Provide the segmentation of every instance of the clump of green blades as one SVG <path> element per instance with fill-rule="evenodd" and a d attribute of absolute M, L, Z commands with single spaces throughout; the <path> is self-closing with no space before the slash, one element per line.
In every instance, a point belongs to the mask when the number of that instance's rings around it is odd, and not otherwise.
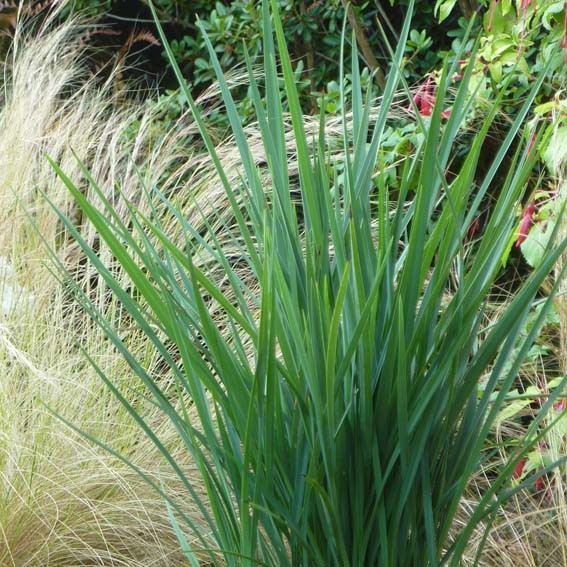
<path fill-rule="evenodd" d="M 123 343 L 109 320 L 97 317 L 163 412 L 179 429 L 179 441 L 195 458 L 201 477 L 189 479 L 142 414 L 106 376 L 102 376 L 176 470 L 203 515 L 203 523 L 193 522 L 176 507 L 176 497 L 163 486 L 171 519 L 193 566 L 204 556 L 217 566 L 411 566 L 458 565 L 472 532 L 511 491 L 507 483 L 516 462 L 509 463 L 496 477 L 463 530 L 454 530 L 454 520 L 469 479 L 481 463 L 485 441 L 546 311 L 520 345 L 517 338 L 541 284 L 565 245 L 550 248 L 540 268 L 533 272 L 498 319 L 485 329 L 485 305 L 516 222 L 515 214 L 535 158 L 518 144 L 509 171 L 501 172 L 542 80 L 535 85 L 483 179 L 475 177 L 478 159 L 497 105 L 486 116 L 457 172 L 445 178 L 458 130 L 473 102 L 468 92 L 470 69 L 459 86 L 450 118 L 442 124 L 440 113 L 452 67 L 440 78 L 435 111 L 422 125 L 425 139 L 406 160 L 394 201 L 378 165 L 381 138 L 400 85 L 405 40 L 411 23 L 407 17 L 378 109 L 362 93 L 356 46 L 352 52 L 352 100 L 343 100 L 344 124 L 341 155 L 331 159 L 322 116 L 319 135 L 307 134 L 276 1 L 263 1 L 264 83 L 258 85 L 249 60 L 250 90 L 265 151 L 264 171 L 259 170 L 213 47 L 208 45 L 242 164 L 238 185 L 230 180 L 163 36 L 173 66 L 231 207 L 234 223 L 222 235 L 209 227 L 203 236 L 157 189 L 151 193 L 177 220 L 186 240 L 181 247 L 164 229 L 156 215 L 145 216 L 131 206 L 130 230 L 107 202 L 101 211 L 53 164 L 138 292 L 137 298 L 126 292 L 63 214 L 59 214 L 115 295 L 171 368 L 178 390 L 172 390 L 155 381 Z M 467 231 L 497 174 L 504 183 L 476 246 L 467 246 Z M 299 169 L 298 193 L 292 185 L 285 121 L 291 120 Z M 544 413 L 554 401 L 552 395 L 532 426 L 532 443 Z M 201 543 L 189 549 L 185 533 L 194 528 Z M 240 257 L 238 271 L 226 252 L 228 242 Z M 179 360 L 166 347 L 173 342 L 179 350 Z M 209 260 L 205 265 L 196 260 L 204 250 Z M 218 267 L 225 271 L 224 284 L 219 284 Z M 529 450 L 528 444 L 518 450 L 518 459 Z M 447 294 L 451 278 L 459 285 Z M 85 308 L 94 309 L 83 295 Z M 208 309 L 215 302 L 216 316 Z"/>

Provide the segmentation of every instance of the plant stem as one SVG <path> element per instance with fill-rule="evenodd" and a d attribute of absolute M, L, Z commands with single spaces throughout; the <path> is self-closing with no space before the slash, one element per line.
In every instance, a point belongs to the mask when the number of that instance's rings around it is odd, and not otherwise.
<path fill-rule="evenodd" d="M 341 0 L 344 8 L 346 10 L 349 23 L 354 31 L 357 43 L 361 51 L 365 61 L 371 69 L 375 75 L 376 81 L 380 89 L 383 91 L 386 83 L 385 76 L 378 62 L 371 49 L 362 27 L 357 17 L 352 8 L 352 4 L 346 0 Z"/>

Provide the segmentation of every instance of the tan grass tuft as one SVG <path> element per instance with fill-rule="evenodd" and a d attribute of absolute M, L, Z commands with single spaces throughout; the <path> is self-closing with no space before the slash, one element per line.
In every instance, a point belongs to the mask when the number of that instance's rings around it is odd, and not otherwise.
<path fill-rule="evenodd" d="M 118 185 L 130 201 L 140 201 L 143 182 L 149 187 L 168 174 L 180 154 L 175 137 L 154 132 L 153 114 L 144 104 L 133 102 L 118 106 L 112 98 L 110 84 L 100 85 L 82 65 L 85 55 L 81 28 L 72 21 L 57 28 L 46 26 L 37 38 L 18 32 L 5 71 L 0 106 L 0 282 L 2 298 L 9 297 L 0 308 L 0 529 L 0 566 L 69 567 L 83 565 L 143 567 L 172 567 L 185 564 L 161 498 L 129 467 L 76 433 L 51 413 L 55 411 L 83 430 L 124 453 L 172 494 L 182 493 L 179 481 L 140 430 L 109 392 L 76 345 L 80 342 L 112 380 L 123 387 L 140 388 L 134 375 L 100 331 L 76 309 L 48 269 L 48 257 L 42 237 L 71 268 L 81 260 L 42 193 L 68 213 L 91 242 L 97 237 L 84 223 L 44 155 L 52 156 L 74 180 L 83 180 L 84 191 L 89 191 L 73 153 L 87 165 L 110 199 L 116 200 L 115 189 Z M 177 433 L 150 405 L 146 414 L 189 475 L 194 475 L 187 455 L 178 449 Z M 159 363 L 144 344 L 137 345 L 150 368 Z M 183 492 L 182 505 L 188 515 L 199 517 Z M 93 299 L 108 308 L 112 307 L 102 293 Z"/>

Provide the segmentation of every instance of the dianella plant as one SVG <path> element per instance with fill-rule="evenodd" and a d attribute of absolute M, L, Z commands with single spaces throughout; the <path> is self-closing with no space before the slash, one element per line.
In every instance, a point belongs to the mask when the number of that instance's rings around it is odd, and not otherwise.
<path fill-rule="evenodd" d="M 540 288 L 565 245 L 550 245 L 540 266 L 525 281 L 496 319 L 487 315 L 488 301 L 517 221 L 515 216 L 536 158 L 519 136 L 542 79 L 536 82 L 487 170 L 476 169 L 487 133 L 499 107 L 496 102 L 471 137 L 468 154 L 455 158 L 456 140 L 472 106 L 471 66 L 451 96 L 452 112 L 446 113 L 450 80 L 457 70 L 448 63 L 436 86 L 427 116 L 414 104 L 408 114 L 419 123 L 422 135 L 407 157 L 394 190 L 389 185 L 381 163 L 381 139 L 394 111 L 411 103 L 403 77 L 404 43 L 411 23 L 408 14 L 381 98 L 376 102 L 362 92 L 356 43 L 346 60 L 353 78 L 350 100 L 342 99 L 342 131 L 329 135 L 324 114 L 317 129 L 306 128 L 276 1 L 263 1 L 263 72 L 247 67 L 263 155 L 253 152 L 212 45 L 209 49 L 231 127 L 238 165 L 226 168 L 174 60 L 170 59 L 216 172 L 223 205 L 193 223 L 175 197 L 147 187 L 151 215 L 130 201 L 128 218 L 118 214 L 92 179 L 93 200 L 52 163 L 132 285 L 123 288 L 115 266 L 107 267 L 63 213 L 59 215 L 150 346 L 166 363 L 169 379 L 154 375 L 130 351 L 111 319 L 95 310 L 77 286 L 77 296 L 102 326 L 138 376 L 145 396 L 121 390 L 102 372 L 101 376 L 183 481 L 187 494 L 177 494 L 147 478 L 165 496 L 164 514 L 168 514 L 191 565 L 266 566 L 413 566 L 458 565 L 474 530 L 489 524 L 500 503 L 517 489 L 508 482 L 515 466 L 537 441 L 543 417 L 536 419 L 514 459 L 492 474 L 488 488 L 464 522 L 455 523 L 470 477 L 482 466 L 493 423 L 546 313 L 548 298 L 529 333 L 520 333 Z M 179 432 L 179 448 L 161 442 L 158 424 L 144 419 L 144 404 L 157 405 Z M 190 477 L 174 458 L 180 447 L 191 454 L 200 473 Z M 176 504 L 177 498 L 193 498 L 203 521 L 188 519 Z M 480 229 L 474 223 L 489 194 L 495 197 Z M 551 395 L 542 408 L 542 416 L 555 399 Z"/>

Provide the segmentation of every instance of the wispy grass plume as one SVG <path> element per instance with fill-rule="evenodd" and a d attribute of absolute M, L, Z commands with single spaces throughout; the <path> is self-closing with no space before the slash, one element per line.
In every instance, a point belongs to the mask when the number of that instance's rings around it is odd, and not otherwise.
<path fill-rule="evenodd" d="M 171 139 L 159 139 L 152 130 L 150 114 L 140 102 L 116 105 L 109 88 L 91 77 L 86 68 L 82 26 L 71 21 L 58 27 L 46 26 L 37 37 L 19 29 L 10 55 L 4 66 L 0 112 L 0 331 L 0 562 L 5 567 L 95 565 L 139 567 L 184 565 L 185 561 L 158 494 L 148 490 L 142 478 L 129 467 L 75 433 L 46 409 L 46 405 L 103 441 L 119 447 L 143 470 L 174 492 L 181 489 L 180 481 L 164 464 L 160 454 L 108 391 L 79 348 L 80 344 L 114 381 L 136 393 L 139 384 L 103 333 L 72 304 L 68 289 L 61 286 L 47 268 L 50 261 L 43 242 L 47 242 L 76 278 L 83 290 L 88 276 L 80 266 L 82 254 L 70 240 L 64 239 L 63 228 L 41 194 L 45 193 L 73 218 L 91 244 L 98 240 L 80 219 L 79 212 L 45 159 L 45 153 L 56 157 L 77 175 L 79 171 L 74 153 L 90 165 L 93 175 L 112 190 L 117 183 L 134 200 L 139 190 L 139 172 L 146 172 L 148 182 L 165 177 L 179 156 Z M 193 468 L 185 453 L 179 451 L 175 429 L 150 408 L 146 415 L 190 475 Z M 160 360 L 133 338 L 129 344 L 166 383 L 167 375 L 159 370 Z M 95 286 L 91 299 L 108 314 L 117 307 L 105 294 L 103 286 Z M 194 506 L 187 502 L 185 513 L 201 516 Z M 133 337 L 134 333 L 124 328 L 123 335 Z M 101 246 L 101 258 L 110 258 Z M 162 148 L 164 158 L 156 160 Z"/>
<path fill-rule="evenodd" d="M 130 394 L 101 370 L 100 377 L 156 445 L 200 508 L 209 526 L 196 525 L 177 508 L 177 496 L 166 491 L 170 516 L 183 542 L 183 528 L 193 528 L 201 542 L 185 551 L 192 566 L 205 551 L 214 565 L 245 566 L 458 565 L 473 531 L 511 492 L 509 481 L 516 463 L 530 447 L 526 444 L 494 477 L 463 528 L 455 536 L 454 521 L 469 480 L 483 461 L 486 439 L 546 311 L 518 347 L 518 337 L 541 284 L 565 246 L 551 247 L 540 267 L 527 279 L 498 319 L 486 326 L 485 306 L 516 223 L 516 212 L 536 157 L 515 141 L 542 80 L 537 81 L 484 176 L 476 166 L 497 105 L 488 114 L 461 163 L 451 161 L 456 138 L 471 106 L 468 87 L 472 68 L 465 72 L 449 119 L 442 121 L 443 102 L 453 70 L 448 64 L 441 76 L 433 115 L 419 119 L 424 136 L 407 159 L 396 189 L 389 188 L 378 158 L 382 136 L 399 87 L 410 16 L 405 21 L 377 115 L 362 92 L 356 46 L 351 55 L 352 97 L 343 101 L 344 112 L 339 153 L 330 151 L 323 115 L 316 135 L 307 130 L 275 0 L 263 2 L 264 72 L 261 82 L 250 69 L 250 87 L 266 162 L 258 164 L 212 46 L 210 50 L 238 154 L 238 177 L 228 171 L 163 37 L 178 78 L 221 185 L 232 221 L 211 206 L 196 223 L 159 188 L 147 185 L 144 207 L 125 193 L 120 206 L 129 208 L 129 215 L 116 214 L 116 204 L 105 198 L 104 187 L 91 179 L 93 198 L 84 195 L 62 165 L 51 163 L 134 287 L 126 290 L 64 213 L 59 216 L 122 306 L 171 370 L 177 390 L 162 387 L 108 318 L 101 317 L 85 295 L 79 297 L 138 376 L 155 405 L 177 430 L 178 438 L 199 469 L 200 480 L 189 477 Z M 470 242 L 469 229 L 489 188 L 498 179 L 502 186 L 478 241 Z M 289 110 L 296 160 L 290 167 L 284 108 Z M 166 209 L 179 225 L 174 239 L 157 212 Z M 205 499 L 196 489 L 204 484 Z M 512 152 L 511 166 L 503 158 Z"/>

